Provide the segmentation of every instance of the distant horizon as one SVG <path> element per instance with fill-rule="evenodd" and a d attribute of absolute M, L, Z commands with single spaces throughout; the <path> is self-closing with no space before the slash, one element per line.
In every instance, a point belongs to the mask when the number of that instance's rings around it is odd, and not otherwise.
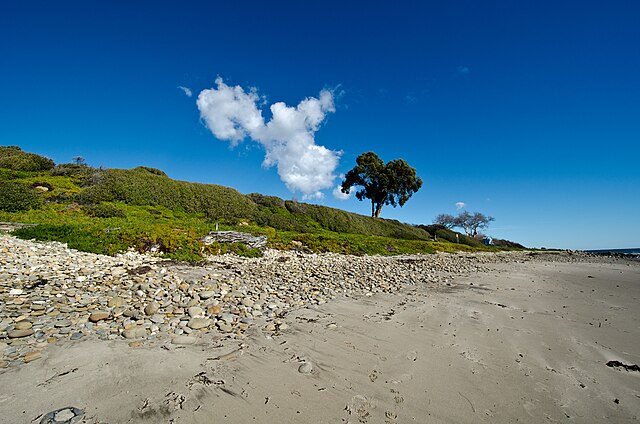
<path fill-rule="evenodd" d="M 640 153 L 640 78 L 640 3 L 580 4 L 570 1 L 517 3 L 501 0 L 482 2 L 402 2 L 392 7 L 374 3 L 365 8 L 337 2 L 282 4 L 242 1 L 231 4 L 159 5 L 151 2 L 119 3 L 90 3 L 71 0 L 60 5 L 49 2 L 4 2 L 0 7 L 0 51 L 4 63 L 0 89 L 0 145 L 14 145 L 64 163 L 79 155 L 94 167 L 129 168 L 142 165 L 161 169 L 173 178 L 232 187 L 243 193 L 254 192 L 315 203 L 369 216 L 370 204 L 342 194 L 338 185 L 362 152 L 373 151 L 385 161 L 404 158 L 425 183 L 402 208 L 383 207 L 382 217 L 408 223 L 430 224 L 437 214 L 466 210 L 496 217 L 486 234 L 528 246 L 583 250 L 602 245 L 633 246 L 640 240 L 640 226 L 633 226 L 640 208 L 640 171 L 636 163 Z"/>

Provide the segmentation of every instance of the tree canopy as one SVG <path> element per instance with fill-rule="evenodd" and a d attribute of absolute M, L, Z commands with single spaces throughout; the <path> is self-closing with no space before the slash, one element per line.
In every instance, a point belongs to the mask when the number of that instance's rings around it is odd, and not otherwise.
<path fill-rule="evenodd" d="M 372 208 L 372 217 L 379 218 L 383 205 L 390 205 L 394 207 L 398 205 L 403 206 L 415 192 L 419 190 L 422 185 L 422 179 L 417 177 L 415 168 L 410 167 L 407 162 L 401 159 L 392 160 L 386 164 L 373 152 L 367 152 L 360 155 L 356 160 L 356 166 L 347 173 L 341 187 L 342 192 L 348 194 L 353 186 L 363 187 L 355 193 L 357 200 L 371 199 Z"/>
<path fill-rule="evenodd" d="M 456 227 L 462 228 L 468 236 L 476 237 L 479 229 L 487 228 L 490 222 L 495 220 L 493 217 L 485 215 L 479 212 L 471 213 L 465 211 L 456 216 L 448 214 L 440 214 L 433 220 L 434 224 L 438 224 L 450 229 Z"/>

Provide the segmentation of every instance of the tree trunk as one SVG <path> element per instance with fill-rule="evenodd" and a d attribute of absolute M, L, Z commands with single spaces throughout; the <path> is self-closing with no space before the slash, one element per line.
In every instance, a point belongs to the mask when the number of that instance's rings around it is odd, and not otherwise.
<path fill-rule="evenodd" d="M 375 218 L 379 218 L 380 216 L 383 205 L 383 203 L 379 203 L 376 207 L 373 216 Z"/>

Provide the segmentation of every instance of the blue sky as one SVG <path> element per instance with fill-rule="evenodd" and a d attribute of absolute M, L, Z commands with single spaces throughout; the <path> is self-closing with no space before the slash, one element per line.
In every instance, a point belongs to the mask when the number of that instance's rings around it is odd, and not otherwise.
<path fill-rule="evenodd" d="M 532 1 L 367 2 L 366 8 L 336 2 L 155 2 L 5 2 L 0 3 L 0 145 L 16 145 L 66 163 L 79 154 L 91 165 L 123 168 L 145 165 L 163 169 L 173 178 L 226 185 L 245 193 L 258 192 L 288 199 L 304 195 L 287 189 L 276 166 L 264 169 L 265 144 L 248 137 L 235 146 L 214 136 L 195 101 L 203 90 L 215 89 L 218 75 L 229 88 L 240 86 L 245 94 L 255 87 L 265 126 L 273 117 L 268 106 L 280 101 L 293 108 L 306 98 L 319 98 L 322 89 L 333 92 L 333 110 L 325 110 L 312 142 L 330 151 L 341 153 L 333 174 L 348 172 L 361 152 L 373 151 L 386 161 L 404 157 L 425 181 L 422 189 L 402 208 L 385 207 L 381 216 L 411 223 L 430 223 L 438 213 L 456 213 L 456 202 L 464 202 L 468 211 L 480 211 L 497 218 L 487 233 L 533 246 L 572 248 L 619 248 L 640 246 L 640 165 L 640 2 Z M 371 205 L 354 199 L 335 200 L 329 187 L 324 198 L 309 201 L 368 215 Z M 192 90 L 189 98 L 179 86 Z"/>

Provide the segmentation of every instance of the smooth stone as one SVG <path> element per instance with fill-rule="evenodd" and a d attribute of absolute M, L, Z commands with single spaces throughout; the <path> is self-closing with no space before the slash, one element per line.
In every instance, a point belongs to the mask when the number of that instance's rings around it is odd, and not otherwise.
<path fill-rule="evenodd" d="M 15 324 L 15 329 L 18 330 L 26 330 L 32 328 L 33 324 L 31 322 L 27 321 L 21 321 Z"/>
<path fill-rule="evenodd" d="M 156 324 L 163 324 L 164 322 L 164 315 L 153 315 L 155 316 L 151 317 L 151 322 L 155 323 Z"/>
<path fill-rule="evenodd" d="M 9 295 L 11 296 L 15 296 L 23 294 L 25 292 L 21 289 L 12 289 L 9 291 Z"/>
<path fill-rule="evenodd" d="M 219 318 L 228 323 L 233 323 L 235 318 L 234 315 L 227 313 L 223 313 Z"/>
<path fill-rule="evenodd" d="M 241 303 L 245 306 L 248 307 L 252 307 L 254 303 L 254 301 L 250 299 L 246 298 L 244 298 Z"/>
<path fill-rule="evenodd" d="M 298 371 L 299 373 L 308 375 L 309 374 L 312 372 L 313 368 L 312 364 L 309 362 L 304 362 L 298 367 Z"/>
<path fill-rule="evenodd" d="M 78 340 L 84 337 L 84 333 L 80 332 L 75 332 L 77 333 L 72 334 L 70 338 L 72 340 Z"/>
<path fill-rule="evenodd" d="M 146 306 L 144 310 L 146 315 L 153 315 L 160 309 L 160 305 L 158 302 L 154 301 L 152 301 Z"/>
<path fill-rule="evenodd" d="M 232 326 L 228 323 L 220 321 L 216 323 L 220 331 L 225 332 L 230 332 L 233 330 Z"/>
<path fill-rule="evenodd" d="M 208 327 L 211 323 L 212 322 L 208 319 L 204 318 L 193 318 L 188 322 L 187 326 L 192 329 L 199 329 Z"/>
<path fill-rule="evenodd" d="M 41 352 L 37 351 L 31 351 L 24 355 L 23 360 L 26 363 L 28 363 L 41 358 L 42 356 Z"/>
<path fill-rule="evenodd" d="M 139 348 L 143 346 L 143 343 L 139 341 L 135 341 L 128 343 L 128 346 L 134 348 Z"/>
<path fill-rule="evenodd" d="M 71 326 L 72 322 L 71 321 L 67 319 L 63 319 L 55 322 L 54 326 L 58 328 L 63 328 Z"/>
<path fill-rule="evenodd" d="M 147 330 L 143 327 L 139 326 L 135 326 L 135 327 L 127 329 L 122 333 L 125 338 L 128 339 L 132 339 L 145 337 L 147 334 Z"/>
<path fill-rule="evenodd" d="M 290 327 L 285 323 L 283 323 L 279 325 L 278 328 L 281 331 L 287 330 Z"/>
<path fill-rule="evenodd" d="M 109 312 L 103 311 L 96 311 L 89 316 L 89 320 L 92 322 L 97 322 L 109 318 L 110 314 Z"/>
<path fill-rule="evenodd" d="M 29 336 L 35 333 L 36 332 L 32 329 L 26 329 L 22 330 L 13 330 L 8 332 L 8 337 L 12 339 L 16 338 L 20 338 Z"/>
<path fill-rule="evenodd" d="M 9 364 L 7 361 L 1 360 L 0 360 L 0 369 L 5 368 L 6 368 L 10 365 Z"/>
<path fill-rule="evenodd" d="M 271 332 L 276 330 L 276 328 L 275 324 L 271 323 L 268 323 L 264 328 L 265 331 L 269 331 Z"/>
<path fill-rule="evenodd" d="M 214 296 L 215 292 L 213 291 L 204 291 L 199 293 L 199 297 L 204 300 L 208 299 Z"/>
<path fill-rule="evenodd" d="M 196 343 L 197 339 L 196 337 L 192 336 L 183 335 L 179 335 L 175 337 L 174 337 L 171 342 L 172 344 L 181 345 L 191 345 Z"/>
<path fill-rule="evenodd" d="M 112 308 L 117 307 L 122 307 L 126 303 L 125 299 L 118 297 L 113 297 L 108 299 L 108 306 Z"/>
<path fill-rule="evenodd" d="M 77 415 L 70 409 L 64 409 L 64 410 L 57 412 L 54 417 L 55 421 L 63 423 L 69 421 L 75 417 Z"/>
<path fill-rule="evenodd" d="M 213 315 L 217 315 L 221 313 L 222 311 L 222 307 L 218 305 L 214 305 L 208 308 L 208 312 Z"/>
<path fill-rule="evenodd" d="M 204 314 L 204 310 L 200 307 L 194 306 L 192 306 L 188 308 L 188 315 L 191 317 L 196 317 L 201 316 Z"/>

